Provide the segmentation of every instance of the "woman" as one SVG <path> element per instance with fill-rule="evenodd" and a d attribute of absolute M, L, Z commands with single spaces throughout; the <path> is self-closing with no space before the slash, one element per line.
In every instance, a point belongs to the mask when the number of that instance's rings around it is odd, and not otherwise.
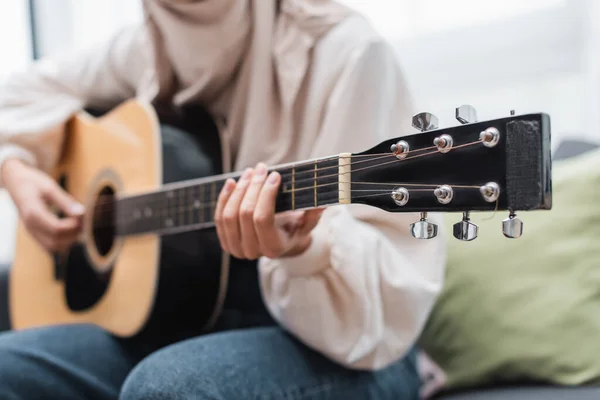
<path fill-rule="evenodd" d="M 110 108 L 133 96 L 174 107 L 195 103 L 205 105 L 219 122 L 225 165 L 246 172 L 243 180 L 229 182 L 220 195 L 215 217 L 222 250 L 240 259 L 256 260 L 257 280 L 265 304 L 260 306 L 276 321 L 266 324 L 243 314 L 236 322 L 218 322 L 210 334 L 193 337 L 147 355 L 134 350 L 130 344 L 92 326 L 65 326 L 34 329 L 0 335 L 0 398 L 98 399 L 183 398 L 205 399 L 288 398 L 319 399 L 412 399 L 418 397 L 419 382 L 412 348 L 440 289 L 445 255 L 443 240 L 417 241 L 408 236 L 408 227 L 415 215 L 395 215 L 371 208 L 352 205 L 296 215 L 297 234 L 291 237 L 274 222 L 272 201 L 281 176 L 266 173 L 266 166 L 367 148 L 409 126 L 410 108 L 407 90 L 392 51 L 363 18 L 333 1 L 323 0 L 145 0 L 145 24 L 114 36 L 106 45 L 40 62 L 27 71 L 12 76 L 0 86 L 0 175 L 30 233 L 50 251 L 69 247 L 79 232 L 83 208 L 51 181 L 45 173 L 57 162 L 64 136 L 64 122 L 84 107 Z M 61 208 L 68 217 L 59 221 L 47 209 L 48 202 Z M 244 290 L 232 294 L 234 308 L 248 300 Z M 233 273 L 230 286 L 237 286 Z"/>

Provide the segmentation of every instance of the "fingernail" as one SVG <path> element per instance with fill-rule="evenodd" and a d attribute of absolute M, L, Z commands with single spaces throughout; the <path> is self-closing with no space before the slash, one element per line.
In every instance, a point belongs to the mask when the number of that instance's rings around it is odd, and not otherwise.
<path fill-rule="evenodd" d="M 266 164 L 262 163 L 259 163 L 256 168 L 255 172 L 255 176 L 262 176 L 266 175 L 267 171 L 267 167 Z"/>
<path fill-rule="evenodd" d="M 241 175 L 241 180 L 245 180 L 249 179 L 250 175 L 252 171 L 252 169 L 251 168 L 247 168 L 244 172 L 242 176 Z"/>
<path fill-rule="evenodd" d="M 229 193 L 227 192 L 231 191 L 235 184 L 235 181 L 232 179 L 227 179 L 226 181 L 223 189 L 225 193 Z"/>
<path fill-rule="evenodd" d="M 268 183 L 273 184 L 277 184 L 279 179 L 279 175 L 277 172 L 273 172 L 269 175 L 268 182 Z"/>
<path fill-rule="evenodd" d="M 72 214 L 77 215 L 80 215 L 84 213 L 85 209 L 83 205 L 79 203 L 74 203 L 70 208 L 71 215 Z"/>

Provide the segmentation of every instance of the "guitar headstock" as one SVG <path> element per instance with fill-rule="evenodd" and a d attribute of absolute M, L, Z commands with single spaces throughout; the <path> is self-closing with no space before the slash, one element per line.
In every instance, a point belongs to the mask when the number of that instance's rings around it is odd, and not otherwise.
<path fill-rule="evenodd" d="M 367 151 L 351 155 L 351 202 L 370 205 L 392 212 L 421 212 L 421 219 L 412 224 L 411 231 L 414 237 L 428 239 L 437 236 L 437 226 L 427 221 L 427 212 L 463 212 L 463 220 L 454 225 L 454 236 L 461 240 L 474 240 L 477 236 L 477 226 L 470 221 L 469 213 L 473 211 L 509 211 L 508 218 L 503 221 L 503 232 L 506 237 L 515 238 L 522 236 L 523 224 L 516 215 L 517 211 L 548 210 L 552 207 L 551 162 L 550 145 L 550 117 L 543 113 L 514 115 L 492 120 L 478 121 L 475 109 L 467 104 L 456 109 L 456 119 L 462 124 L 444 129 L 438 128 L 438 119 L 430 113 L 421 113 L 414 116 L 413 125 L 420 133 L 393 139 L 383 142 Z"/>

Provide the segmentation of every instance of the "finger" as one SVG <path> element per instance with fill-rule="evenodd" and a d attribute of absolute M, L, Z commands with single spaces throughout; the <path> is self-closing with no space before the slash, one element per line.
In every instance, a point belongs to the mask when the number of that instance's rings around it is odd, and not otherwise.
<path fill-rule="evenodd" d="M 54 182 L 53 182 L 43 191 L 44 199 L 53 205 L 57 206 L 62 212 L 68 216 L 75 217 L 79 217 L 83 215 L 85 210 L 83 205 L 78 202 L 70 195 Z"/>
<path fill-rule="evenodd" d="M 281 178 L 280 173 L 273 172 L 268 177 L 260 192 L 254 214 L 254 223 L 259 241 L 262 254 L 270 258 L 275 258 L 279 256 L 282 250 L 282 245 L 280 236 L 275 223 L 275 204 L 277 193 Z"/>
<path fill-rule="evenodd" d="M 297 227 L 302 225 L 305 215 L 306 211 L 302 210 L 298 210 L 294 211 L 290 211 L 275 215 L 275 222 L 276 226 L 284 230 L 289 233 L 292 233 Z"/>
<path fill-rule="evenodd" d="M 231 254 L 240 259 L 244 257 L 241 241 L 242 241 L 239 220 L 239 214 L 240 206 L 250 182 L 253 172 L 249 167 L 242 175 L 226 204 L 223 213 L 224 229 L 228 244 Z"/>
<path fill-rule="evenodd" d="M 39 231 L 47 235 L 54 236 L 59 236 L 79 231 L 81 226 L 79 218 L 71 217 L 60 219 L 50 211 L 44 203 L 40 200 L 36 200 L 32 199 L 27 208 L 22 211 L 24 222 L 31 231 Z"/>
<path fill-rule="evenodd" d="M 320 220 L 321 216 L 325 210 L 323 207 L 318 209 L 313 209 L 306 211 L 303 219 L 302 224 L 298 233 L 301 234 L 307 234 L 311 232 L 316 226 Z"/>
<path fill-rule="evenodd" d="M 242 250 L 245 258 L 252 260 L 259 258 L 260 254 L 260 246 L 253 219 L 254 213 L 258 198 L 267 176 L 267 166 L 262 163 L 257 165 L 251 181 L 242 201 L 240 208 L 240 227 Z"/>
<path fill-rule="evenodd" d="M 64 252 L 69 250 L 77 240 L 77 235 L 72 235 L 63 237 L 51 236 L 46 234 L 40 233 L 37 238 L 39 243 L 47 250 L 54 253 L 59 253 Z"/>
<path fill-rule="evenodd" d="M 214 218 L 217 234 L 222 248 L 225 252 L 229 253 L 229 247 L 227 242 L 227 238 L 225 234 L 223 216 L 223 211 L 232 192 L 235 186 L 235 181 L 232 179 L 227 179 L 219 195 L 216 206 Z"/>
<path fill-rule="evenodd" d="M 56 236 L 63 236 L 73 232 L 78 232 L 80 227 L 80 219 L 76 217 L 72 217 L 60 218 L 51 212 L 46 207 L 37 211 L 34 221 L 36 228 L 49 235 Z"/>

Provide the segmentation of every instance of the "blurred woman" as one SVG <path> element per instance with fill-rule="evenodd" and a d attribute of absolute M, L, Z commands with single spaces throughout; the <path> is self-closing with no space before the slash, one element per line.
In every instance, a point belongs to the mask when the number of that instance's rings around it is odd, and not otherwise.
<path fill-rule="evenodd" d="M 248 399 L 252 398 L 355 399 L 417 399 L 420 385 L 413 348 L 441 286 L 445 253 L 443 240 L 417 241 L 408 236 L 408 224 L 416 219 L 415 215 L 395 215 L 373 208 L 350 205 L 294 214 L 297 231 L 293 236 L 275 223 L 273 200 L 281 178 L 277 173 L 267 174 L 268 165 L 366 149 L 410 126 L 410 99 L 393 51 L 360 15 L 331 0 L 145 0 L 145 23 L 114 35 L 105 45 L 36 62 L 29 70 L 12 75 L 0 85 L 0 183 L 9 191 L 29 232 L 48 250 L 68 249 L 78 235 L 85 210 L 46 174 L 57 163 L 64 139 L 65 124 L 73 114 L 87 107 L 110 108 L 133 96 L 161 107 L 166 105 L 175 109 L 191 104 L 203 104 L 219 123 L 225 166 L 234 170 L 246 170 L 241 180 L 228 182 L 220 196 L 215 217 L 221 246 L 227 254 L 254 262 L 255 281 L 240 281 L 232 270 L 229 285 L 236 288 L 228 307 L 239 310 L 235 318 L 220 319 L 208 334 L 196 335 L 148 354 L 96 327 L 83 325 L 38 328 L 0 335 L 0 398 L 102 399 Z M 58 221 L 48 209 L 51 204 L 63 210 L 67 217 Z M 253 311 L 241 306 L 251 301 L 261 305 Z"/>

